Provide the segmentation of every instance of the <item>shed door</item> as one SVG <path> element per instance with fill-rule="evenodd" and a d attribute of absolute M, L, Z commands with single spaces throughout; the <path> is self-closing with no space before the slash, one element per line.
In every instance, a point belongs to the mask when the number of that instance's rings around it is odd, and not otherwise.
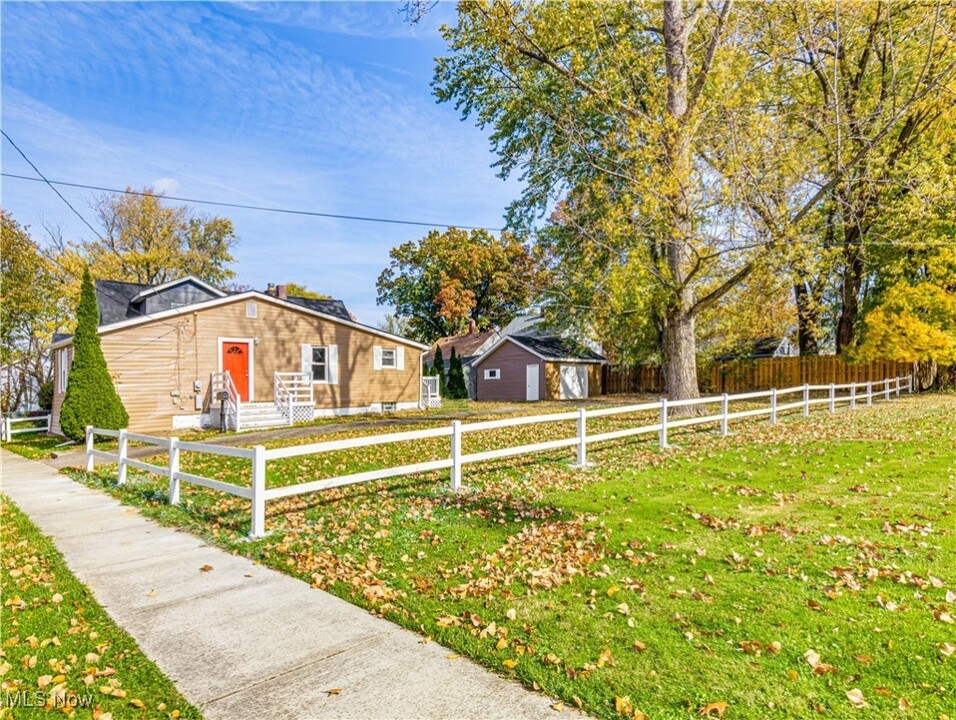
<path fill-rule="evenodd" d="M 539 392 L 539 365 L 537 364 L 528 364 L 526 367 L 526 401 L 537 401 L 540 399 Z"/>
<path fill-rule="evenodd" d="M 222 342 L 222 372 L 229 372 L 241 400 L 249 401 L 249 375 L 250 371 L 249 354 L 249 342 Z"/>
<path fill-rule="evenodd" d="M 573 365 L 560 365 L 560 395 L 561 399 L 586 399 L 588 396 L 588 379 L 587 366 L 582 364 L 577 364 Z"/>

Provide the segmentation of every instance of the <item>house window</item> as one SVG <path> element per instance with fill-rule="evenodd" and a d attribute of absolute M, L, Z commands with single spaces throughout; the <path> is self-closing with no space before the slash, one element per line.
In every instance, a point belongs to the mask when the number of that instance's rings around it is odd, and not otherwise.
<path fill-rule="evenodd" d="M 382 368 L 391 368 L 393 369 L 397 367 L 397 354 L 396 349 L 392 348 L 391 349 L 383 348 L 381 352 L 381 364 Z"/>
<path fill-rule="evenodd" d="M 383 412 L 393 412 L 397 410 L 397 402 L 382 402 L 381 406 Z"/>
<path fill-rule="evenodd" d="M 257 302 L 247 302 L 245 305 L 246 317 L 250 319 L 255 319 L 258 315 L 257 306 Z"/>
<path fill-rule="evenodd" d="M 58 372 L 57 385 L 57 390 L 61 393 L 66 391 L 69 371 L 69 348 L 62 348 L 57 351 L 58 356 L 57 361 Z"/>
<path fill-rule="evenodd" d="M 311 351 L 312 355 L 311 360 L 311 372 L 313 382 L 328 382 L 328 347 L 312 346 Z"/>
<path fill-rule="evenodd" d="M 486 369 L 484 372 L 484 380 L 496 380 L 500 379 L 500 369 Z"/>

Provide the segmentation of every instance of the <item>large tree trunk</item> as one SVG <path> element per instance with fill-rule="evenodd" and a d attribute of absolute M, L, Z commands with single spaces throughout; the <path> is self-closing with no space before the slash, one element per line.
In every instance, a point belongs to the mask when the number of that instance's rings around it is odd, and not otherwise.
<path fill-rule="evenodd" d="M 668 84 L 667 111 L 675 123 L 666 140 L 667 166 L 671 171 L 667 186 L 670 231 L 666 246 L 666 263 L 674 289 L 674 296 L 668 305 L 665 330 L 665 365 L 667 389 L 672 400 L 699 397 L 696 361 L 696 346 L 693 290 L 687 281 L 690 258 L 690 242 L 693 232 L 692 215 L 685 188 L 691 176 L 692 167 L 688 120 L 688 97 L 687 32 L 683 0 L 668 0 L 664 5 L 665 70 Z"/>
<path fill-rule="evenodd" d="M 836 341 L 836 352 L 841 355 L 845 350 L 853 346 L 856 338 L 856 332 L 860 306 L 860 293 L 862 285 L 864 268 L 861 248 L 857 242 L 858 234 L 854 231 L 846 233 L 848 238 L 852 235 L 852 241 L 848 240 L 844 248 L 844 264 L 841 288 L 841 311 L 837 326 Z"/>
<path fill-rule="evenodd" d="M 820 348 L 820 322 L 822 310 L 818 296 L 817 286 L 823 283 L 798 277 L 793 286 L 795 303 L 797 312 L 797 328 L 799 352 L 801 356 L 815 356 L 819 354 Z"/>

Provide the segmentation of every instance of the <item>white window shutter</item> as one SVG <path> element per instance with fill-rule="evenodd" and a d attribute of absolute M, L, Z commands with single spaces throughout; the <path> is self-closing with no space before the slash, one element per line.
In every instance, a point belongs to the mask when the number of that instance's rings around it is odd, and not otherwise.
<path fill-rule="evenodd" d="M 338 356 L 337 345 L 329 345 L 327 349 L 327 364 L 328 368 L 327 372 L 328 382 L 331 384 L 338 384 Z"/>
<path fill-rule="evenodd" d="M 381 346 L 373 346 L 373 369 L 377 371 L 382 369 L 382 350 Z"/>
<path fill-rule="evenodd" d="M 301 344 L 301 373 L 306 376 L 311 380 L 312 370 L 311 366 L 312 360 L 312 346 L 308 344 Z"/>
<path fill-rule="evenodd" d="M 403 346 L 398 346 L 396 349 L 396 364 L 397 370 L 404 370 L 405 367 L 404 356 L 405 355 Z"/>

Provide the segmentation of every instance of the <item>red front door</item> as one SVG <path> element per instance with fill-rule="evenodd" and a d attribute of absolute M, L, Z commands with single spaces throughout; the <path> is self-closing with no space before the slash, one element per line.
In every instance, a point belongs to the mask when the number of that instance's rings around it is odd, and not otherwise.
<path fill-rule="evenodd" d="M 249 379 L 250 375 L 249 346 L 247 342 L 230 342 L 222 342 L 222 366 L 223 372 L 229 372 L 238 393 L 242 401 L 249 401 Z"/>

